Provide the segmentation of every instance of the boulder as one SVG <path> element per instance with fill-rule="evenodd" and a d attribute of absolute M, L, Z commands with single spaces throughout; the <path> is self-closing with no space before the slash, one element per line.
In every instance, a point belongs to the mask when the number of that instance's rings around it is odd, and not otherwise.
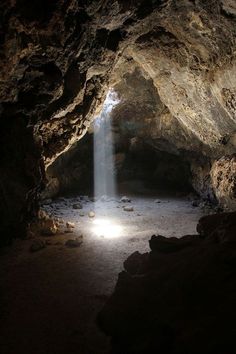
<path fill-rule="evenodd" d="M 236 257 L 236 250 L 235 243 L 219 241 L 211 235 L 224 226 L 224 240 L 229 240 L 235 231 L 236 213 L 225 214 L 227 213 L 203 218 L 199 221 L 198 229 L 202 235 L 188 235 L 181 238 L 165 238 L 161 236 L 153 236 L 150 241 L 151 252 L 143 254 L 135 251 L 124 263 L 124 270 L 119 274 L 117 283 L 114 291 L 98 315 L 97 322 L 100 327 L 111 339 L 112 353 L 139 354 L 151 354 L 155 353 L 166 354 L 189 353 L 194 354 L 235 353 L 235 327 L 236 309 L 234 304 L 236 296 L 236 279 L 235 275 Z"/>

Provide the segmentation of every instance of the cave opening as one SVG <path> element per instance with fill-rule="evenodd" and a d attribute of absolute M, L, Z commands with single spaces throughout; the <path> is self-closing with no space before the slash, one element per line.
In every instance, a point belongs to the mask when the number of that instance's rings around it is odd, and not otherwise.
<path fill-rule="evenodd" d="M 0 123 L 2 130 L 0 136 L 0 354 L 226 354 L 236 354 L 235 338 L 236 258 L 236 54 L 236 8 L 234 0 L 204 1 L 176 0 L 61 0 L 51 1 L 2 0 L 0 4 Z"/>

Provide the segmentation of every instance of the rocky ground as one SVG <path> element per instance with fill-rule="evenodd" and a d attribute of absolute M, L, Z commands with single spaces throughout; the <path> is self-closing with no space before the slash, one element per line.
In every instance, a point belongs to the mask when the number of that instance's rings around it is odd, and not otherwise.
<path fill-rule="evenodd" d="M 100 202 L 98 208 L 90 198 L 83 197 L 63 198 L 47 202 L 41 215 L 41 224 L 42 235 L 35 237 L 33 228 L 29 234 L 30 239 L 14 241 L 13 247 L 2 249 L 1 254 L 0 274 L 2 287 L 1 292 L 1 311 L 0 350 L 2 354 L 18 354 L 22 353 L 33 354 L 62 354 L 66 353 L 95 354 L 104 354 L 109 352 L 109 340 L 98 328 L 95 323 L 97 315 L 113 291 L 119 273 L 122 269 L 124 260 L 134 251 L 145 252 L 149 251 L 148 241 L 155 232 L 168 237 L 196 233 L 196 227 L 199 217 L 203 215 L 204 211 L 198 207 L 192 205 L 192 199 L 167 196 L 159 194 L 151 197 L 150 195 L 131 196 L 131 201 L 118 199 Z M 101 217 L 113 218 L 122 228 L 119 236 L 94 234 L 94 222 Z M 51 214 L 56 221 L 50 224 L 46 216 L 45 212 Z M 130 209 L 134 211 L 124 211 L 125 207 Z"/>
<path fill-rule="evenodd" d="M 124 271 L 120 273 L 114 292 L 105 305 L 98 317 L 98 322 L 105 333 L 112 338 L 112 354 L 187 354 L 217 354 L 228 353 L 232 354 L 236 352 L 235 337 L 235 323 L 236 313 L 234 304 L 236 295 L 235 267 L 236 253 L 235 242 L 236 212 L 210 215 L 201 218 L 197 226 L 198 235 L 187 235 L 181 238 L 168 238 L 158 235 L 154 235 L 149 242 L 151 251 L 146 253 L 134 252 L 124 263 Z"/>

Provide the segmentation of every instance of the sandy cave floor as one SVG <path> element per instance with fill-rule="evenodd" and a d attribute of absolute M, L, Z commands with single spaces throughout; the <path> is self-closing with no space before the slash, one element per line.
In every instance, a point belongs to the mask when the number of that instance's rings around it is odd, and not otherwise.
<path fill-rule="evenodd" d="M 46 248 L 34 253 L 28 252 L 33 240 L 16 240 L 11 248 L 6 248 L 1 251 L 0 264 L 1 291 L 0 296 L 1 309 L 0 340 L 0 354 L 7 354 L 106 354 L 109 350 L 109 340 L 104 334 L 100 332 L 95 323 L 96 315 L 114 288 L 118 274 L 123 269 L 123 261 L 134 251 L 145 252 L 149 251 L 148 241 L 152 234 L 161 234 L 168 237 L 195 233 L 197 221 L 203 215 L 203 211 L 191 205 L 191 201 L 186 198 L 180 198 L 157 195 L 153 196 L 140 196 L 132 197 L 132 202 L 124 205 L 134 206 L 134 212 L 127 212 L 122 209 L 124 204 L 117 201 L 103 202 L 96 210 L 95 218 L 88 218 L 88 212 L 94 210 L 96 203 L 83 201 L 83 210 L 73 210 L 72 205 L 77 202 L 79 198 L 60 199 L 45 207 L 54 215 L 76 224 L 73 233 L 69 233 L 41 238 L 50 242 Z M 93 233 L 94 221 L 100 217 L 108 219 L 115 218 L 117 224 L 122 225 L 122 231 L 119 237 L 106 237 L 97 235 Z M 66 240 L 75 238 L 83 233 L 83 244 L 77 248 L 69 248 L 64 245 Z M 84 212 L 84 216 L 79 215 Z"/>

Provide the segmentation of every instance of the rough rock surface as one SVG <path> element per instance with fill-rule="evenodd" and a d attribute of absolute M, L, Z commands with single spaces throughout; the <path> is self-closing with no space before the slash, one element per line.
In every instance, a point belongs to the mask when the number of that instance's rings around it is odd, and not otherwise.
<path fill-rule="evenodd" d="M 114 0 L 114 6 L 109 6 L 102 1 L 80 1 L 70 0 L 66 2 L 59 0 L 51 3 L 37 0 L 31 3 L 24 0 L 15 1 L 2 1 L 0 7 L 1 19 L 0 37 L 1 42 L 0 55 L 1 77 L 0 89 L 2 133 L 0 138 L 1 152 L 1 174 L 0 187 L 1 199 L 0 212 L 4 219 L 1 225 L 1 234 L 8 240 L 17 235 L 24 236 L 27 224 L 36 213 L 38 208 L 37 201 L 39 192 L 45 184 L 45 166 L 51 163 L 57 156 L 70 147 L 72 143 L 84 135 L 89 125 L 89 121 L 96 107 L 101 101 L 106 85 L 107 75 L 116 56 L 115 52 L 122 34 L 118 29 L 129 15 L 126 10 Z"/>
<path fill-rule="evenodd" d="M 56 235 L 59 231 L 59 224 L 56 220 L 56 219 L 48 215 L 44 210 L 40 209 L 38 213 L 38 215 L 36 219 L 32 222 L 31 223 L 28 228 L 28 237 L 33 237 L 38 235 L 51 236 Z"/>
<path fill-rule="evenodd" d="M 233 155 L 222 157 L 222 158 L 214 162 L 211 171 L 211 177 L 214 190 L 216 196 L 222 206 L 231 209 L 236 210 L 236 154 Z"/>
<path fill-rule="evenodd" d="M 235 321 L 236 311 L 233 305 L 236 294 L 235 269 L 236 254 L 235 241 L 236 212 L 209 216 L 201 218 L 198 227 L 199 235 L 187 235 L 180 239 L 157 236 L 153 236 L 150 241 L 151 252 L 143 254 L 136 252 L 129 257 L 124 263 L 125 271 L 121 272 L 114 292 L 98 316 L 98 323 L 105 333 L 112 338 L 112 354 L 151 354 L 155 353 L 166 354 L 189 353 L 193 354 L 234 353 L 236 349 L 235 342 Z"/>
<path fill-rule="evenodd" d="M 118 62 L 113 73 L 111 83 L 118 95 L 120 101 L 113 110 L 111 115 L 113 136 L 115 151 L 115 165 L 119 180 L 134 178 L 147 178 L 143 172 L 147 172 L 152 183 L 161 186 L 166 185 L 179 188 L 186 187 L 190 181 L 195 190 L 205 199 L 215 203 L 219 199 L 213 184 L 211 169 L 215 156 L 209 145 L 205 144 L 187 127 L 182 124 L 180 120 L 172 115 L 166 105 L 162 102 L 154 82 L 142 68 L 132 59 L 126 60 L 122 57 Z M 76 146 L 73 153 L 69 152 L 64 156 L 49 169 L 54 178 L 59 177 L 61 189 L 71 188 L 75 184 L 82 186 L 85 173 L 89 177 L 89 169 L 93 169 L 88 160 L 92 153 L 92 139 L 88 137 Z M 232 203 L 226 198 L 225 208 L 234 208 Z M 217 147 L 215 154 L 222 154 Z M 150 159 L 152 170 L 147 164 Z M 141 163 L 141 169 L 137 166 Z M 91 145 L 90 150 L 87 145 Z"/>
<path fill-rule="evenodd" d="M 121 75 L 121 67 L 128 61 L 134 61 L 153 84 L 158 93 L 157 100 L 161 102 L 159 107 L 165 107 L 167 124 L 174 121 L 181 131 L 187 132 L 188 143 L 193 145 L 193 152 L 200 147 L 203 153 L 214 160 L 235 153 L 235 115 L 236 109 L 235 94 L 235 46 L 236 19 L 234 2 L 229 0 L 206 1 L 174 0 L 141 0 L 135 1 L 113 0 L 108 2 L 103 0 L 95 1 L 58 0 L 53 2 L 35 0 L 32 4 L 25 0 L 3 1 L 0 5 L 1 24 L 0 31 L 0 61 L 1 71 L 0 92 L 1 106 L 0 110 L 2 132 L 0 139 L 1 152 L 0 189 L 0 212 L 2 219 L 0 234 L 7 240 L 17 235 L 24 235 L 28 224 L 33 216 L 37 215 L 38 206 L 37 202 L 39 193 L 45 185 L 45 168 L 76 141 L 84 135 L 102 103 L 110 78 L 112 86 Z"/>

